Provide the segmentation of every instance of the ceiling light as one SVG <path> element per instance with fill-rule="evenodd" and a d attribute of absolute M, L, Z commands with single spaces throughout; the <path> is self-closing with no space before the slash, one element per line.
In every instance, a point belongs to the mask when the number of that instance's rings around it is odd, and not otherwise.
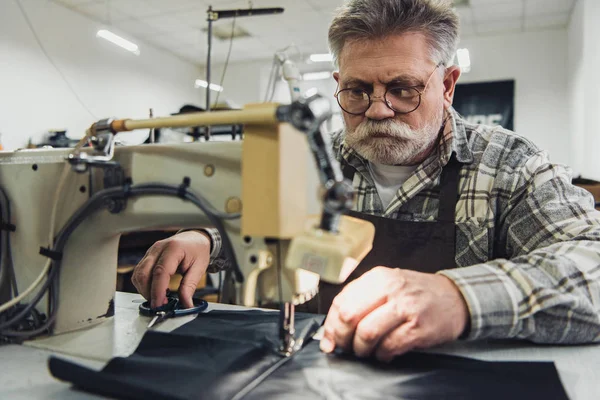
<path fill-rule="evenodd" d="M 316 72 L 306 73 L 302 75 L 303 80 L 307 81 L 316 80 L 323 80 L 331 78 L 332 74 L 330 71 L 319 71 L 321 72 Z"/>
<path fill-rule="evenodd" d="M 333 60 L 333 55 L 328 53 L 324 53 L 326 54 L 311 54 L 309 58 L 310 62 L 332 62 Z"/>
<path fill-rule="evenodd" d="M 135 44 L 107 30 L 99 30 L 95 36 L 100 37 L 120 47 L 137 55 L 141 54 L 140 53 L 138 45 Z"/>
<path fill-rule="evenodd" d="M 199 87 L 206 88 L 208 85 L 210 89 L 211 90 L 219 92 L 221 92 L 225 89 L 222 86 L 212 83 L 211 82 L 210 87 L 207 82 L 203 80 L 199 79 L 198 78 L 195 82 L 195 87 L 197 88 L 201 88 Z"/>
<path fill-rule="evenodd" d="M 464 48 L 460 49 L 458 49 L 456 54 L 458 62 L 459 67 L 460 67 L 462 72 L 467 73 L 469 72 L 471 68 L 471 64 L 470 57 L 468 49 Z"/>

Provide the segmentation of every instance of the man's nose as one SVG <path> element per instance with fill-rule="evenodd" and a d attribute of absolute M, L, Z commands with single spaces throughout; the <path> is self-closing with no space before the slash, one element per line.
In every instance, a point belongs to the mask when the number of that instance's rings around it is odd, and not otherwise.
<path fill-rule="evenodd" d="M 365 113 L 366 117 L 373 120 L 382 120 L 395 117 L 395 113 L 386 103 L 385 98 L 379 97 L 372 97 L 370 106 Z"/>

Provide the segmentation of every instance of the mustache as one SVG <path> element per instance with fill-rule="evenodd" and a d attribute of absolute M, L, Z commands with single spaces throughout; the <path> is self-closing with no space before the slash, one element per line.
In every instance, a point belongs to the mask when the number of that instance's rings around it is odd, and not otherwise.
<path fill-rule="evenodd" d="M 393 138 L 406 139 L 415 137 L 418 133 L 407 124 L 399 121 L 387 120 L 378 121 L 374 120 L 366 120 L 356 127 L 353 133 L 355 140 L 361 140 L 376 137 L 389 137 Z"/>

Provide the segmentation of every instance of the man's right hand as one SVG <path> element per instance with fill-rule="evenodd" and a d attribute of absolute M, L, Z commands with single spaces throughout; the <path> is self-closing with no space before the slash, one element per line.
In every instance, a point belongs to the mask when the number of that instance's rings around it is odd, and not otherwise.
<path fill-rule="evenodd" d="M 154 308 L 163 305 L 167 302 L 166 295 L 171 276 L 177 273 L 184 275 L 178 291 L 180 300 L 186 308 L 193 307 L 192 297 L 201 278 L 205 273 L 209 265 L 211 245 L 210 237 L 206 233 L 199 231 L 186 231 L 157 242 L 148 250 L 133 272 L 132 282 L 140 294 L 151 301 L 151 307 Z"/>

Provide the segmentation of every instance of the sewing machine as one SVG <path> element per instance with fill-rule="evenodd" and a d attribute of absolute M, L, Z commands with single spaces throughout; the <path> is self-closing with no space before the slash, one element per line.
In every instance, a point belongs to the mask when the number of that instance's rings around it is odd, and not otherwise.
<path fill-rule="evenodd" d="M 17 285 L 21 291 L 38 279 L 43 279 L 24 302 L 31 302 L 33 295 L 46 284 L 52 295 L 43 295 L 36 308 L 50 316 L 50 332 L 55 335 L 100 323 L 113 315 L 119 235 L 127 232 L 169 228 L 220 227 L 228 257 L 234 259 L 235 302 L 252 307 L 263 302 L 281 302 L 280 352 L 290 355 L 294 350 L 293 307 L 310 299 L 317 292 L 319 278 L 335 283 L 343 282 L 370 249 L 375 229 L 370 223 L 341 215 L 352 205 L 352 186 L 344 181 L 326 136 L 318 128 L 329 116 L 329 104 L 318 96 L 296 100 L 292 105 L 260 104 L 247 106 L 244 110 L 191 114 L 143 120 L 103 120 L 93 124 L 85 136 L 91 148 L 30 150 L 0 153 L 0 185 L 8 196 L 15 230 L 10 235 Z M 114 136 L 117 132 L 167 127 L 206 126 L 220 124 L 245 124 L 244 141 L 114 147 Z M 309 218 L 306 203 L 306 192 L 317 193 L 317 187 L 311 187 L 307 179 L 309 146 L 314 155 L 322 184 L 323 213 L 320 217 Z M 6 299 L 7 282 L 0 289 L 0 299 Z"/>

